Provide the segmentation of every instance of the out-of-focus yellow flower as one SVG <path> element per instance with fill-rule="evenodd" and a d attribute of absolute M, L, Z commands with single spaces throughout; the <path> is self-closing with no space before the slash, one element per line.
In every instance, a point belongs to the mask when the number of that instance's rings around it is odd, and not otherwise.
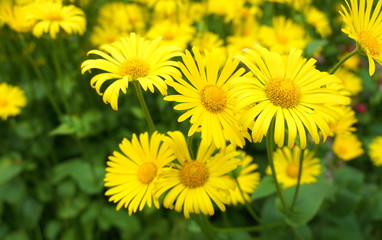
<path fill-rule="evenodd" d="M 356 95 L 361 91 L 362 91 L 362 79 L 353 73 L 348 71 L 344 68 L 339 68 L 335 73 L 334 75 L 339 78 L 342 82 L 345 90 L 349 92 L 351 96 L 355 96 Z"/>
<path fill-rule="evenodd" d="M 277 16 L 279 17 L 274 17 L 272 21 L 273 25 L 272 27 L 266 26 L 261 26 L 259 35 L 261 44 L 266 47 L 270 50 L 285 54 L 289 53 L 291 48 L 301 49 L 305 48 L 309 40 L 309 38 L 304 28 L 300 25 L 295 23 L 291 20 L 286 18 L 283 16 Z"/>
<path fill-rule="evenodd" d="M 191 40 L 195 31 L 195 28 L 189 24 L 185 23 L 178 24 L 174 22 L 167 20 L 163 20 L 163 21 L 155 23 L 149 30 L 145 36 L 149 39 L 154 39 L 158 37 L 158 36 L 162 37 L 161 45 L 168 45 L 177 46 L 183 50 Z"/>
<path fill-rule="evenodd" d="M 13 86 L 6 83 L 0 83 L 0 119 L 5 120 L 9 117 L 18 115 L 21 111 L 21 108 L 25 106 L 27 102 L 25 95 L 23 90 L 17 86 Z"/>
<path fill-rule="evenodd" d="M 332 34 L 332 30 L 328 19 L 324 12 L 321 11 L 314 7 L 309 7 L 304 11 L 306 18 L 307 22 L 314 27 L 316 31 L 321 37 L 325 38 Z"/>
<path fill-rule="evenodd" d="M 341 159 L 345 161 L 348 161 L 353 159 L 363 154 L 364 152 L 363 147 L 362 149 L 362 144 L 358 139 L 356 135 L 352 134 L 339 134 L 341 135 L 336 135 L 332 148 L 333 148 L 333 152 Z"/>
<path fill-rule="evenodd" d="M 273 154 L 273 158 L 275 169 L 276 174 L 279 182 L 281 183 L 283 188 L 287 188 L 292 186 L 297 185 L 299 172 L 301 150 L 297 145 L 291 149 L 287 147 L 277 149 Z M 303 163 L 301 169 L 301 175 L 300 184 L 306 184 L 313 183 L 317 181 L 317 177 L 321 172 L 321 166 L 319 163 L 319 158 L 314 158 L 314 152 L 306 149 L 303 156 Z M 271 171 L 270 167 L 267 167 L 266 172 L 269 175 L 271 175 Z"/>
<path fill-rule="evenodd" d="M 32 4 L 19 4 L 21 5 L 14 4 L 9 1 L 5 1 L 0 4 L 0 22 L 7 24 L 10 28 L 17 32 L 21 32 L 22 33 L 31 31 L 32 28 L 35 22 L 35 20 L 31 19 L 30 15 Z"/>
<path fill-rule="evenodd" d="M 104 44 L 109 44 L 114 42 L 118 40 L 122 37 L 124 37 L 128 36 L 128 34 L 119 30 L 115 27 L 108 25 L 98 25 L 94 27 L 92 32 L 90 38 L 91 43 L 95 46 L 100 46 Z"/>
<path fill-rule="evenodd" d="M 245 1 L 241 0 L 234 0 L 236 1 L 228 0 L 209 0 L 208 3 L 208 11 L 210 14 L 214 14 L 224 16 L 225 22 L 228 22 L 234 18 L 242 7 Z"/>
<path fill-rule="evenodd" d="M 192 42 L 192 46 L 194 46 L 198 47 L 203 53 L 205 49 L 206 50 L 210 51 L 214 48 L 219 48 L 223 46 L 223 40 L 217 34 L 210 32 L 199 32 Z"/>
<path fill-rule="evenodd" d="M 369 147 L 369 155 L 371 159 L 371 160 L 375 166 L 382 166 L 382 136 L 377 136 L 379 137 L 375 137 L 371 142 L 368 147 Z"/>
<path fill-rule="evenodd" d="M 335 108 L 339 115 L 339 119 L 335 121 L 331 120 L 329 120 L 330 132 L 330 136 L 348 134 L 352 132 L 356 131 L 356 129 L 354 126 L 358 121 L 355 115 L 355 113 L 350 106 L 343 106 L 341 107 Z"/>
<path fill-rule="evenodd" d="M 60 2 L 38 2 L 34 4 L 32 11 L 31 18 L 35 20 L 36 22 L 33 28 L 33 34 L 37 37 L 41 37 L 44 33 L 48 33 L 52 39 L 55 39 L 58 33 L 62 31 L 68 34 L 76 34 L 83 35 L 86 29 L 86 18 L 84 12 L 79 8 L 73 5 L 64 5 Z"/>

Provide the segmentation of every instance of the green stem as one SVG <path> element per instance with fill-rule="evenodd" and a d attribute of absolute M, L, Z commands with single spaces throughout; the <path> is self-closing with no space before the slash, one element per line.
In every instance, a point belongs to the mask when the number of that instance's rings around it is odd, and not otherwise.
<path fill-rule="evenodd" d="M 302 149 L 300 153 L 299 166 L 298 172 L 297 185 L 294 194 L 290 209 L 290 212 L 292 212 L 297 199 L 298 194 L 301 183 L 302 170 L 303 170 L 302 166 L 303 166 L 304 153 L 304 149 Z"/>
<path fill-rule="evenodd" d="M 236 184 L 239 189 L 241 195 L 245 203 L 246 204 L 244 204 L 248 212 L 249 212 L 253 219 L 260 223 L 262 222 L 260 218 L 256 213 L 252 207 L 251 202 L 247 201 L 245 197 L 244 193 L 238 181 L 237 176 L 235 176 L 235 178 Z"/>
<path fill-rule="evenodd" d="M 133 86 L 134 84 L 135 89 L 140 105 L 142 109 L 148 125 L 149 130 L 152 134 L 155 130 L 155 127 L 149 111 L 145 100 L 143 95 L 141 87 L 138 81 L 133 81 Z"/>
<path fill-rule="evenodd" d="M 203 233 L 206 238 L 207 239 L 211 240 L 215 239 L 214 234 L 214 230 L 212 225 L 210 224 L 208 219 L 207 216 L 200 214 L 195 214 L 197 215 L 193 215 L 192 218 L 193 219 L 195 220 L 201 229 Z"/>
<path fill-rule="evenodd" d="M 334 66 L 329 72 L 330 74 L 334 74 L 338 69 L 341 66 L 350 58 L 355 55 L 359 53 L 358 45 L 353 51 L 349 53 Z"/>
<path fill-rule="evenodd" d="M 52 40 L 52 48 L 53 62 L 57 77 L 57 81 L 59 85 L 59 87 L 58 91 L 64 106 L 66 113 L 69 113 L 70 111 L 70 106 L 65 94 L 65 84 L 64 79 L 62 76 L 62 70 L 61 65 L 59 59 L 59 49 L 61 46 L 55 41 L 59 41 L 58 39 L 56 40 Z"/>
<path fill-rule="evenodd" d="M 268 160 L 269 164 L 271 168 L 272 174 L 277 192 L 278 195 L 285 211 L 289 210 L 288 209 L 281 190 L 280 185 L 278 181 L 273 160 L 274 142 L 274 130 L 275 126 L 274 119 L 273 119 L 268 130 L 266 138 L 266 144 Z"/>

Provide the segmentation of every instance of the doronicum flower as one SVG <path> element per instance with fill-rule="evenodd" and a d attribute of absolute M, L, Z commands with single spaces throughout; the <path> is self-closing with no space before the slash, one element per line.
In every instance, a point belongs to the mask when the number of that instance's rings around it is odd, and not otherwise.
<path fill-rule="evenodd" d="M 6 83 L 0 83 L 0 118 L 3 120 L 7 120 L 8 117 L 17 115 L 21 112 L 21 108 L 25 106 L 27 102 L 25 95 L 23 90 L 17 86 L 13 86 Z"/>
<path fill-rule="evenodd" d="M 368 147 L 369 147 L 369 155 L 371 159 L 371 160 L 375 166 L 382 166 L 382 136 L 377 136 L 379 137 L 375 137 L 371 142 Z"/>
<path fill-rule="evenodd" d="M 191 127 L 188 132 L 188 136 L 192 135 L 200 130 L 202 139 L 209 143 L 213 143 L 219 148 L 226 146 L 226 140 L 241 147 L 245 144 L 244 131 L 238 123 L 239 114 L 233 114 L 235 100 L 229 91 L 231 80 L 244 74 L 244 69 L 237 70 L 239 61 L 231 58 L 225 59 L 221 59 L 222 54 L 220 49 L 215 49 L 211 52 L 205 51 L 203 56 L 195 46 L 192 50 L 194 56 L 187 50 L 182 56 L 183 63 L 179 62 L 179 66 L 187 81 L 180 76 L 175 76 L 175 81 L 166 82 L 180 94 L 167 96 L 163 99 L 167 101 L 174 101 L 179 103 L 173 108 L 176 110 L 186 110 L 178 119 L 179 123 L 190 118 Z"/>
<path fill-rule="evenodd" d="M 332 121 L 329 120 L 330 133 L 329 136 L 348 134 L 357 130 L 356 129 L 354 125 L 358 122 L 355 113 L 351 107 L 349 106 L 343 106 L 336 109 L 339 115 L 339 119 Z"/>
<path fill-rule="evenodd" d="M 340 12 L 343 18 L 345 25 L 342 31 L 347 34 L 350 38 L 354 39 L 357 43 L 361 52 L 367 56 L 369 64 L 369 75 L 372 76 L 375 71 L 375 66 L 374 59 L 377 63 L 382 64 L 382 16 L 381 11 L 382 1 L 376 1 L 378 2 L 374 8 L 374 0 L 351 0 L 349 5 L 349 1 L 345 0 L 347 6 L 341 5 L 342 9 Z"/>
<path fill-rule="evenodd" d="M 228 204 L 229 191 L 235 187 L 235 182 L 226 175 L 236 168 L 239 160 L 236 158 L 239 154 L 232 145 L 216 153 L 217 149 L 213 145 L 202 140 L 197 152 L 195 160 L 191 158 L 184 136 L 180 131 L 168 132 L 169 137 L 164 140 L 166 144 L 170 146 L 174 153 L 177 161 L 168 167 L 164 168 L 159 177 L 155 196 L 159 196 L 166 192 L 163 202 L 164 207 L 180 212 L 183 211 L 186 218 L 190 218 L 190 213 L 209 215 L 214 215 L 214 204 L 222 211 L 226 210 L 225 204 Z"/>
<path fill-rule="evenodd" d="M 131 33 L 129 37 L 123 38 L 111 44 L 106 44 L 101 46 L 101 50 L 92 50 L 87 53 L 97 55 L 102 59 L 90 59 L 83 62 L 81 66 L 83 73 L 92 69 L 99 69 L 105 71 L 94 76 L 91 80 L 91 86 L 96 89 L 97 93 L 103 96 L 103 100 L 106 104 L 109 103 L 114 110 L 118 110 L 118 98 L 121 90 L 125 94 L 129 84 L 129 82 L 138 81 L 141 86 L 145 91 L 148 89 L 154 93 L 154 85 L 162 95 L 167 94 L 167 86 L 163 79 L 169 79 L 173 76 L 178 74 L 178 70 L 175 67 L 177 64 L 169 59 L 178 55 L 177 48 L 170 46 L 159 46 L 161 39 L 159 38 L 153 41 L 145 40 L 144 38 L 136 36 L 135 33 Z M 104 93 L 101 92 L 101 87 L 107 80 L 115 80 L 106 89 Z"/>
<path fill-rule="evenodd" d="M 241 122 L 245 128 L 251 128 L 253 142 L 260 142 L 267 133 L 273 119 L 275 131 L 273 136 L 276 144 L 280 147 L 284 146 L 284 140 L 287 136 L 287 146 L 292 149 L 298 134 L 300 147 L 305 149 L 307 142 L 307 131 L 311 136 L 313 141 L 316 145 L 321 141 L 320 134 L 325 141 L 330 132 L 327 119 L 339 119 L 335 106 L 350 104 L 350 98 L 340 95 L 338 91 L 326 86 L 341 81 L 325 72 L 318 71 L 314 65 L 316 60 L 303 58 L 301 50 L 291 49 L 290 54 L 286 56 L 268 50 L 256 44 L 253 48 L 244 50 L 245 54 L 237 56 L 251 71 L 256 77 L 240 77 L 233 79 L 235 83 L 231 91 L 237 99 L 236 110 L 246 109 L 241 118 Z"/>
<path fill-rule="evenodd" d="M 297 185 L 299 172 L 300 164 L 301 149 L 297 146 L 293 147 L 295 148 L 290 149 L 286 147 L 280 148 L 275 151 L 273 155 L 273 159 L 277 178 L 283 188 L 287 188 L 292 186 Z M 319 162 L 320 160 L 314 157 L 314 152 L 306 149 L 303 154 L 303 163 L 301 169 L 301 175 L 300 184 L 306 184 L 313 183 L 317 181 L 317 177 L 321 172 L 321 166 Z M 271 176 L 271 171 L 270 167 L 267 167 L 266 173 Z"/>
<path fill-rule="evenodd" d="M 341 134 L 336 136 L 332 146 L 333 150 L 334 153 L 341 159 L 345 161 L 348 161 L 353 159 L 363 154 L 364 152 L 363 147 L 362 149 L 362 144 L 358 139 L 356 135 L 352 134 Z"/>
<path fill-rule="evenodd" d="M 235 168 L 231 177 L 235 178 L 236 187 L 232 190 L 230 194 L 229 199 L 230 204 L 235 206 L 239 204 L 244 204 L 251 201 L 250 195 L 253 193 L 260 182 L 260 173 L 256 171 L 258 169 L 258 165 L 253 162 L 253 158 L 245 153 L 241 151 L 239 158 L 241 162 L 236 170 Z"/>
<path fill-rule="evenodd" d="M 139 139 L 134 133 L 131 141 L 124 139 L 119 146 L 122 153 L 115 151 L 111 157 L 110 155 L 107 164 L 104 186 L 109 188 L 104 195 L 110 196 L 109 201 L 117 203 L 117 211 L 122 207 L 127 208 L 130 215 L 138 210 L 140 211 L 146 206 L 151 207 L 153 203 L 156 208 L 159 208 L 159 200 L 153 197 L 153 192 L 154 186 L 162 167 L 173 160 L 173 153 L 168 146 L 163 144 L 163 135 L 156 132 L 153 133 L 150 139 L 147 132 L 140 135 Z"/>
<path fill-rule="evenodd" d="M 52 39 L 55 39 L 57 35 L 61 30 L 68 34 L 77 34 L 81 35 L 85 32 L 86 28 L 86 18 L 83 10 L 73 5 L 62 5 L 61 1 L 54 2 L 56 1 L 49 2 L 45 1 L 43 2 L 36 2 L 31 12 L 31 18 L 35 20 L 36 22 L 33 28 L 33 33 L 36 37 L 40 37 L 44 33 L 48 33 Z"/>

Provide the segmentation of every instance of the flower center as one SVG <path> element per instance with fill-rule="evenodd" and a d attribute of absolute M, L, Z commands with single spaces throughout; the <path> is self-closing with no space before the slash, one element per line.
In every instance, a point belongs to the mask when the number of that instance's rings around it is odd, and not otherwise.
<path fill-rule="evenodd" d="M 358 39 L 359 43 L 361 46 L 362 50 L 367 50 L 369 54 L 373 56 L 377 56 L 381 54 L 382 52 L 382 44 L 380 44 L 376 38 L 368 31 L 361 31 L 358 35 Z"/>
<path fill-rule="evenodd" d="M 298 177 L 299 169 L 299 165 L 294 163 L 290 163 L 287 167 L 285 171 L 286 171 L 287 176 L 291 178 L 296 178 Z"/>
<path fill-rule="evenodd" d="M 141 183 L 146 184 L 150 184 L 156 176 L 157 174 L 157 165 L 152 162 L 145 162 L 147 163 L 143 163 L 139 168 L 137 173 L 138 179 Z"/>
<path fill-rule="evenodd" d="M 0 108 L 4 108 L 8 106 L 9 102 L 8 100 L 4 99 L 0 99 Z"/>
<path fill-rule="evenodd" d="M 180 171 L 179 173 L 181 181 L 186 187 L 191 188 L 195 188 L 203 186 L 206 182 L 209 176 L 208 170 L 205 164 L 199 162 L 193 161 L 190 162 L 186 164 Z"/>
<path fill-rule="evenodd" d="M 120 74 L 121 76 L 125 76 L 129 75 L 133 77 L 133 80 L 136 80 L 135 79 L 147 76 L 150 70 L 150 65 L 145 61 L 141 59 L 137 58 L 132 58 L 127 60 L 121 65 L 120 70 Z"/>
<path fill-rule="evenodd" d="M 201 103 L 206 110 L 213 113 L 218 113 L 222 111 L 225 107 L 227 101 L 225 92 L 219 87 L 215 85 L 208 85 L 200 91 L 200 95 Z"/>
<path fill-rule="evenodd" d="M 278 35 L 277 38 L 277 42 L 283 45 L 286 45 L 288 42 L 288 38 L 283 35 Z"/>
<path fill-rule="evenodd" d="M 56 12 L 50 12 L 46 17 L 47 20 L 52 22 L 57 21 L 62 21 L 63 19 L 63 18 L 61 14 L 62 13 Z"/>
<path fill-rule="evenodd" d="M 291 80 L 289 79 L 280 78 L 276 78 L 267 83 L 265 87 L 265 91 L 266 95 L 269 99 L 274 105 L 279 106 L 283 108 L 291 108 L 296 106 L 300 103 L 299 102 L 301 96 L 299 87 Z"/>
<path fill-rule="evenodd" d="M 174 33 L 173 33 L 169 31 L 167 32 L 165 32 L 162 37 L 163 37 L 163 40 L 171 41 L 171 40 L 175 39 L 175 37 Z"/>

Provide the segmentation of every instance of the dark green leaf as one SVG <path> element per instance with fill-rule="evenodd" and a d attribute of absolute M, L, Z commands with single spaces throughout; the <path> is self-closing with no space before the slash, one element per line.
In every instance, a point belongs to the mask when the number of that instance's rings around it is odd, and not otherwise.
<path fill-rule="evenodd" d="M 260 183 L 255 190 L 251 197 L 254 201 L 254 199 L 259 199 L 270 195 L 277 191 L 276 190 L 273 179 L 271 176 L 266 176 L 264 177 L 263 177 Z"/>

